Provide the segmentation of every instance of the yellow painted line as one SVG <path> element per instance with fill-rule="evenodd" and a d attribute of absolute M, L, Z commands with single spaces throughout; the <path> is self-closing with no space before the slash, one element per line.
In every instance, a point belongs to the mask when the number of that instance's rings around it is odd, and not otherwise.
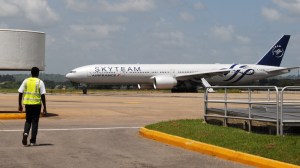
<path fill-rule="evenodd" d="M 0 119 L 6 120 L 7 119 L 25 119 L 26 117 L 26 113 L 0 113 Z"/>
<path fill-rule="evenodd" d="M 200 142 L 187 139 L 181 137 L 175 136 L 160 132 L 143 128 L 142 127 L 139 131 L 142 136 L 158 141 L 172 145 L 178 146 L 183 148 L 202 153 L 230 160 L 242 163 L 259 167 L 271 167 L 292 168 L 300 168 L 300 166 L 295 165 L 270 159 L 245 153 L 216 146 Z"/>

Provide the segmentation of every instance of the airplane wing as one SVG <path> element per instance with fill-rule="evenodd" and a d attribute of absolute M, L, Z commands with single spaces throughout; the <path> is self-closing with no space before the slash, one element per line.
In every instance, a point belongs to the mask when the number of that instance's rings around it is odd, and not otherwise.
<path fill-rule="evenodd" d="M 185 74 L 176 75 L 175 78 L 178 80 L 183 80 L 191 78 L 202 78 L 206 77 L 204 78 L 220 75 L 222 75 L 230 72 L 230 70 L 226 69 L 228 70 L 215 70 L 205 71 L 197 72 L 193 73 Z"/>

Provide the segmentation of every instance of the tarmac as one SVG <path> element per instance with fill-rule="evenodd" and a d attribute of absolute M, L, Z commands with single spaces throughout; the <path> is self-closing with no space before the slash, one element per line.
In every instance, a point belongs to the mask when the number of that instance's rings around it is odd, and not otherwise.
<path fill-rule="evenodd" d="M 199 93 L 176 93 L 142 92 L 137 91 L 125 92 L 114 91 L 88 95 L 74 94 L 49 94 L 46 96 L 47 102 L 47 107 L 49 115 L 40 119 L 38 139 L 39 146 L 29 147 L 24 147 L 21 142 L 24 123 L 24 119 L 12 119 L 8 120 L 4 119 L 0 119 L 0 134 L 1 138 L 0 149 L 0 167 L 62 167 L 66 168 L 70 167 L 184 167 L 249 167 L 251 166 L 207 155 L 166 144 L 161 143 L 145 138 L 139 134 L 139 129 L 148 124 L 169 120 L 184 119 L 192 119 L 203 118 L 203 94 Z M 17 104 L 18 94 L 0 94 L 0 111 L 5 112 L 12 112 L 17 110 Z"/>

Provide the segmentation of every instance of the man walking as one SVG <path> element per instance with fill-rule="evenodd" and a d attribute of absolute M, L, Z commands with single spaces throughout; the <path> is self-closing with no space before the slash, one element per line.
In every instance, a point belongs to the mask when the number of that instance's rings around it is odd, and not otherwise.
<path fill-rule="evenodd" d="M 31 147 L 32 146 L 38 145 L 36 143 L 36 136 L 37 138 L 39 120 L 41 109 L 41 104 L 43 104 L 43 115 L 47 115 L 46 106 L 46 100 L 45 95 L 46 91 L 45 86 L 43 81 L 38 78 L 39 74 L 39 70 L 36 66 L 31 69 L 31 75 L 32 77 L 25 79 L 22 84 L 18 90 L 19 94 L 19 100 L 18 98 L 19 106 L 19 111 L 23 111 L 22 101 L 23 99 L 23 103 L 25 106 L 26 116 L 26 120 L 24 128 L 22 143 L 25 147 L 27 144 L 27 138 L 29 134 L 31 127 L 32 127 L 30 143 Z"/>

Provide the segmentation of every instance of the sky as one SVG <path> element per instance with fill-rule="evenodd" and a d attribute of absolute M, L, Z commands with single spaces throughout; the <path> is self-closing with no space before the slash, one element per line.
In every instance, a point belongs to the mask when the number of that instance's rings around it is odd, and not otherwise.
<path fill-rule="evenodd" d="M 77 67 L 92 64 L 163 64 L 172 63 L 187 64 L 240 63 L 245 64 L 256 63 L 283 34 L 290 34 L 291 38 L 281 65 L 287 67 L 300 65 L 300 0 L 175 0 L 43 0 L 0 0 L 0 29 L 17 29 L 39 31 L 46 33 L 45 74 L 65 74 Z"/>

